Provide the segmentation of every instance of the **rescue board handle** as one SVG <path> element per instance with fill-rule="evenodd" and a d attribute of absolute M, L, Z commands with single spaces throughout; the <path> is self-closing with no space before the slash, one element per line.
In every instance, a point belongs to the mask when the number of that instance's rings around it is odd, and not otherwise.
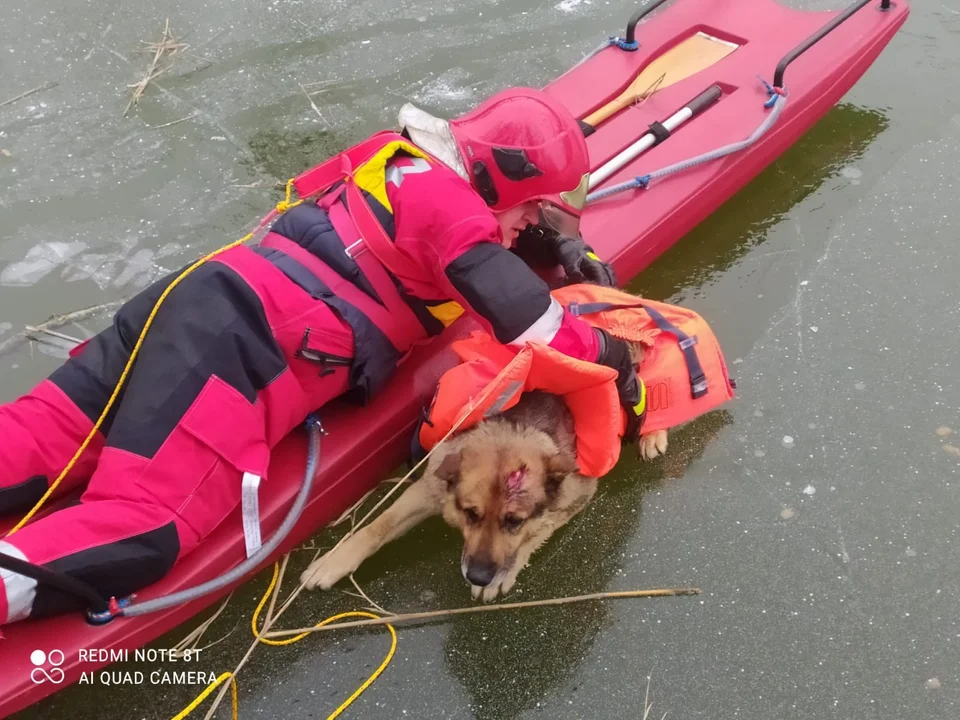
<path fill-rule="evenodd" d="M 666 0 L 655 0 L 649 4 L 643 6 L 633 14 L 628 23 L 625 38 L 626 44 L 631 44 L 635 42 L 635 29 L 640 20 L 650 13 L 658 7 L 668 1 Z"/>
<path fill-rule="evenodd" d="M 783 88 L 784 73 L 789 65 L 796 59 L 866 5 L 875 0 L 858 0 L 852 4 L 783 57 L 777 66 L 774 74 L 773 87 Z M 891 0 L 881 0 L 878 8 L 883 11 L 891 9 Z"/>

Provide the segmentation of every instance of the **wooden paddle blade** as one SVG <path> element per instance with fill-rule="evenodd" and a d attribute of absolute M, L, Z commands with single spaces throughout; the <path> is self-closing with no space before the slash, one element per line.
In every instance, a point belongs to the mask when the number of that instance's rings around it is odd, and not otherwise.
<path fill-rule="evenodd" d="M 627 89 L 616 98 L 584 118 L 583 122 L 594 128 L 600 123 L 631 104 L 647 97 L 657 90 L 662 89 L 693 75 L 711 66 L 737 49 L 739 45 L 713 37 L 702 32 L 698 32 L 656 58 L 641 71 Z"/>

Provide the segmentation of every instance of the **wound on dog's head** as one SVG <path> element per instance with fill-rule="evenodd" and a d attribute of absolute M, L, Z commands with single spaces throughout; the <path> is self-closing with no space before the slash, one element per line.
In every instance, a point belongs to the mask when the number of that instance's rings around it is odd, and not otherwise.
<path fill-rule="evenodd" d="M 526 472 L 526 468 L 522 465 L 520 469 L 512 471 L 506 478 L 506 485 L 509 492 L 518 492 L 522 487 Z"/>

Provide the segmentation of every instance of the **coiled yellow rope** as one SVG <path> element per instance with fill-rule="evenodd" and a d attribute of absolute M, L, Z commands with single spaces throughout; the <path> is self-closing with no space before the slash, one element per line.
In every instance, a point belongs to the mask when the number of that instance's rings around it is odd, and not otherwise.
<path fill-rule="evenodd" d="M 342 714 L 382 673 L 393 659 L 397 646 L 397 635 L 394 627 L 389 622 L 386 626 L 391 635 L 391 646 L 389 652 L 380 665 L 326 720 L 333 720 Z M 272 640 L 259 636 L 258 624 L 260 615 L 270 596 L 277 582 L 279 573 L 279 563 L 275 562 L 273 575 L 270 583 L 257 606 L 251 618 L 251 629 L 254 637 L 264 644 L 276 646 L 288 645 L 298 641 L 311 634 L 306 632 L 284 640 Z M 231 672 L 224 672 L 200 694 L 197 698 L 172 720 L 183 720 L 194 710 L 226 679 L 232 677 Z M 348 617 L 363 617 L 373 619 L 380 619 L 377 615 L 368 612 L 352 611 L 332 616 L 316 624 L 315 627 L 320 627 Z M 237 686 L 236 679 L 232 680 L 233 720 L 238 719 Z"/>

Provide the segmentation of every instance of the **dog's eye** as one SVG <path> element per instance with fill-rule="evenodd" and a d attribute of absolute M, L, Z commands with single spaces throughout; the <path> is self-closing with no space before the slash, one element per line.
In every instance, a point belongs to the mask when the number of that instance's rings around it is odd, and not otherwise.
<path fill-rule="evenodd" d="M 503 519 L 502 523 L 504 528 L 509 531 L 516 531 L 523 523 L 525 520 L 514 515 L 506 515 Z"/>
<path fill-rule="evenodd" d="M 463 512 L 468 522 L 472 524 L 476 524 L 480 522 L 480 515 L 475 509 L 471 508 L 465 508 Z"/>

